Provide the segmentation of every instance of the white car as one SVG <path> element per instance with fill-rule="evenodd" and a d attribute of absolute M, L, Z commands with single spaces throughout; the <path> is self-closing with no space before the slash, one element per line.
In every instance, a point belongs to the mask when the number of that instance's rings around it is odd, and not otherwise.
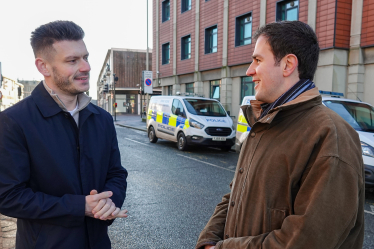
<path fill-rule="evenodd" d="M 214 147 L 218 147 L 225 151 L 229 151 L 234 144 L 235 138 L 235 131 L 232 120 L 222 106 L 217 100 L 206 98 L 182 96 L 153 96 L 150 101 L 147 118 L 147 125 L 149 141 L 154 144 L 158 138 L 164 139 L 176 142 L 179 150 L 186 150 L 189 145 L 197 145 Z"/>
<path fill-rule="evenodd" d="M 374 107 L 367 103 L 349 99 L 339 98 L 344 94 L 332 92 L 320 91 L 322 95 L 322 103 L 329 108 L 337 113 L 358 132 L 361 143 L 363 160 L 365 167 L 365 183 L 367 188 L 374 188 Z M 235 148 L 237 152 L 239 152 L 242 144 L 248 135 L 250 128 L 247 123 L 240 108 L 238 119 L 237 131 Z M 242 105 L 250 105 L 250 100 L 256 98 L 253 96 L 246 96 L 243 100 Z"/>

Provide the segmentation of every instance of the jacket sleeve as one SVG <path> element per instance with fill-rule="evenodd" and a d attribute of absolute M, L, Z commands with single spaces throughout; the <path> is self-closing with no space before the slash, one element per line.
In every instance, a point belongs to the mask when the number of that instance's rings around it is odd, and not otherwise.
<path fill-rule="evenodd" d="M 229 193 L 225 195 L 224 195 L 221 202 L 217 205 L 213 214 L 202 232 L 201 232 L 197 242 L 196 249 L 201 249 L 205 247 L 205 245 L 216 245 L 217 242 L 222 240 L 224 236 L 224 230 L 225 226 L 228 207 L 230 197 L 230 193 Z"/>
<path fill-rule="evenodd" d="M 29 156 L 25 137 L 22 130 L 19 125 L 4 113 L 0 113 L 0 213 L 12 217 L 26 219 L 33 219 L 67 227 L 75 226 L 83 224 L 85 212 L 85 196 L 67 194 L 61 197 L 49 195 L 39 192 L 35 192 L 29 187 L 30 169 Z"/>
<path fill-rule="evenodd" d="M 115 206 L 121 208 L 126 197 L 127 181 L 126 181 L 128 173 L 126 169 L 121 165 L 121 158 L 119 149 L 118 144 L 116 131 L 113 123 L 111 120 L 112 130 L 112 140 L 110 158 L 109 168 L 107 173 L 105 185 L 103 191 L 112 191 L 113 193 L 112 198 L 111 196 L 112 201 L 117 205 Z"/>
<path fill-rule="evenodd" d="M 294 214 L 287 216 L 283 221 L 280 229 L 274 230 L 269 233 L 253 236 L 234 238 L 219 241 L 216 246 L 217 249 L 230 248 L 242 249 L 246 248 L 255 249 L 275 249 L 298 248 L 309 249 L 332 248 L 339 248 L 341 243 L 348 235 L 357 222 L 364 223 L 363 208 L 364 183 L 362 173 L 357 171 L 350 165 L 341 160 L 337 157 L 331 156 L 327 156 L 318 158 L 311 167 L 307 168 L 303 175 L 300 185 L 300 188 L 294 203 Z"/>

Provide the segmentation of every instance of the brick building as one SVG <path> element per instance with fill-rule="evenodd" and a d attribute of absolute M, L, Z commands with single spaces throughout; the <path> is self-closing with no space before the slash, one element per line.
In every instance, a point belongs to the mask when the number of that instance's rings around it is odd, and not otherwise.
<path fill-rule="evenodd" d="M 140 86 L 142 82 L 142 71 L 146 70 L 146 50 L 111 48 L 107 53 L 97 81 L 97 105 L 101 107 L 114 115 L 113 108 L 114 99 L 113 78 L 113 74 L 116 74 L 118 81 L 115 85 L 115 95 L 117 106 L 116 113 L 127 114 L 140 114 L 141 108 L 139 107 L 147 104 L 145 97 L 139 94 Z M 152 60 L 152 52 L 150 49 L 149 54 L 149 72 L 152 68 L 151 62 Z M 161 91 L 154 88 L 154 93 Z"/>
<path fill-rule="evenodd" d="M 161 86 L 163 95 L 170 95 L 178 92 L 201 95 L 217 99 L 235 116 L 244 95 L 254 95 L 254 85 L 250 77 L 246 77 L 245 73 L 251 62 L 255 43 L 252 39 L 252 35 L 259 26 L 278 20 L 298 20 L 309 24 L 315 31 L 319 40 L 320 50 L 320 57 L 314 81 L 320 90 L 342 92 L 346 98 L 357 99 L 374 104 L 374 82 L 370 79 L 374 79 L 374 0 L 287 0 L 281 1 L 275 0 L 153 0 L 153 58 L 152 63 L 155 82 Z"/>

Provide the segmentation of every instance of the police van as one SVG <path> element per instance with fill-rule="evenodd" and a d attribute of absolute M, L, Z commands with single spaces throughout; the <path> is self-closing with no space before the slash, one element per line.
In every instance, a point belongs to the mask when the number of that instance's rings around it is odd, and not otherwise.
<path fill-rule="evenodd" d="M 147 126 L 149 141 L 155 144 L 159 138 L 176 142 L 179 150 L 184 151 L 191 145 L 197 145 L 214 147 L 218 147 L 225 151 L 229 151 L 235 142 L 235 131 L 232 120 L 229 115 L 218 101 L 213 99 L 188 96 L 152 96 L 149 105 L 147 119 Z"/>
<path fill-rule="evenodd" d="M 344 94 L 335 92 L 321 91 L 323 106 L 324 105 L 337 113 L 357 131 L 361 142 L 363 160 L 365 167 L 365 183 L 367 188 L 374 189 L 374 107 L 367 103 L 349 99 L 341 98 Z M 248 135 L 251 128 L 249 126 L 240 108 L 238 123 L 237 125 L 235 151 L 239 152 L 243 142 Z M 254 100 L 255 96 L 246 96 L 243 100 L 242 105 L 250 105 L 250 100 Z"/>

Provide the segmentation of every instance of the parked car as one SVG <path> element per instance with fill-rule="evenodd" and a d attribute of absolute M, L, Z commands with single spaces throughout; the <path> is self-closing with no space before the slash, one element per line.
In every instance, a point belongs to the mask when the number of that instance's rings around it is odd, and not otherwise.
<path fill-rule="evenodd" d="M 152 143 L 156 143 L 159 137 L 160 138 L 176 142 L 179 150 L 186 150 L 189 145 L 194 145 L 218 147 L 225 151 L 229 151 L 234 144 L 235 140 L 235 131 L 232 120 L 219 102 L 213 99 L 197 97 L 179 96 L 153 96 L 150 101 L 147 118 L 147 125 L 149 141 Z"/>
<path fill-rule="evenodd" d="M 322 98 L 322 104 L 336 112 L 358 132 L 361 143 L 362 153 L 365 169 L 365 182 L 366 188 L 374 189 L 374 107 L 367 103 L 349 99 L 341 98 L 344 94 L 334 92 L 320 91 Z M 238 117 L 238 123 L 237 125 L 235 151 L 239 152 L 244 141 L 249 134 L 250 128 L 242 113 L 241 108 Z M 253 96 L 246 96 L 243 100 L 242 105 L 249 105 L 251 100 L 256 98 Z"/>

